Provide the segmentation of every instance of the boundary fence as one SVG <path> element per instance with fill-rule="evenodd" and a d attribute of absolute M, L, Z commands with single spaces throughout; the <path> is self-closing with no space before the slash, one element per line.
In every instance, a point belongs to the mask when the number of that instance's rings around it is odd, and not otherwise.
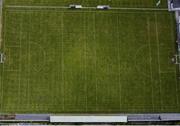
<path fill-rule="evenodd" d="M 19 5 L 6 5 L 5 8 L 18 9 L 69 9 L 69 7 L 67 6 L 35 6 L 21 5 L 23 6 Z M 131 8 L 123 7 L 112 7 L 108 10 L 132 10 L 147 11 L 168 11 L 168 9 L 166 8 L 133 8 L 129 7 Z M 83 7 L 80 9 L 97 9 L 97 7 Z"/>

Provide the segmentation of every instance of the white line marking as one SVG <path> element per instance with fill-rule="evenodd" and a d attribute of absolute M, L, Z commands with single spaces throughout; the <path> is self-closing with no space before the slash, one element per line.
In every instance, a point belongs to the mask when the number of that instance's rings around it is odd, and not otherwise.
<path fill-rule="evenodd" d="M 140 71 L 142 75 L 149 78 L 150 77 L 147 73 L 143 72 L 137 64 L 137 60 L 136 60 L 138 55 L 142 49 L 147 48 L 148 48 L 148 47 L 147 43 L 146 45 L 141 45 L 136 51 L 134 55 L 135 55 L 133 59 L 134 59 L 135 63 L 134 67 L 136 68 L 139 73 Z"/>
<path fill-rule="evenodd" d="M 62 43 L 61 41 L 62 46 L 61 44 L 61 49 L 62 53 L 61 51 L 62 55 L 62 62 L 61 60 L 62 68 L 61 74 L 62 76 L 62 81 L 63 89 L 62 87 L 63 91 L 63 99 L 62 97 L 63 101 L 63 106 L 62 107 L 64 108 L 62 108 L 64 112 L 65 108 L 65 89 L 64 76 L 64 46 L 63 42 L 64 36 L 64 31 L 63 33 L 64 29 L 64 22 L 63 18 L 64 20 L 63 16 L 64 18 L 64 14 L 62 11 L 61 16 L 62 16 L 61 19 L 61 25 L 62 35 L 61 39 Z"/>
<path fill-rule="evenodd" d="M 86 72 L 87 74 L 86 65 L 87 67 L 87 62 L 86 59 L 87 61 L 86 53 L 87 47 L 86 43 L 87 45 L 86 36 L 86 29 L 85 28 L 86 26 L 85 13 L 83 15 L 84 22 L 83 20 L 83 25 L 84 37 L 85 41 L 84 39 L 84 46 L 85 52 L 84 53 L 85 59 L 84 63 L 85 77 L 84 75 L 85 83 L 85 88 L 86 92 L 85 99 L 86 104 L 85 102 L 86 106 L 85 105 L 86 109 L 85 107 L 86 111 L 87 113 L 87 103 L 88 105 L 87 101 L 88 103 L 87 99 L 88 91 L 86 80 L 87 82 Z"/>
<path fill-rule="evenodd" d="M 16 45 L 18 46 L 6 46 L 6 48 L 20 48 L 20 46 Z"/>
<path fill-rule="evenodd" d="M 91 13 L 103 13 L 118 14 L 122 14 L 120 13 L 125 14 L 137 14 L 141 13 L 145 14 L 143 13 L 148 14 L 152 14 L 152 12 L 148 11 L 132 11 L 126 12 L 128 11 L 124 12 L 126 11 L 99 11 L 95 10 L 97 11 L 89 10 L 80 10 L 76 11 L 70 10 L 43 10 L 43 11 L 39 9 L 40 10 L 31 10 L 33 9 L 29 10 L 31 9 L 27 10 L 18 10 L 12 9 L 14 10 L 8 9 L 10 10 L 5 10 L 12 13 L 26 13 L 35 12 L 39 12 L 43 13 L 45 11 L 50 12 L 54 11 L 52 12 L 57 12 L 72 13 L 84 13 L 82 12 Z M 161 11 L 162 14 L 164 11 Z M 160 13 L 159 11 L 158 13 Z"/>
<path fill-rule="evenodd" d="M 21 80 L 21 63 L 19 63 L 19 76 L 18 89 L 18 106 L 22 106 L 20 104 L 21 97 L 20 99 L 21 94 L 21 90 L 20 92 L 21 88 L 20 90 Z M 22 39 L 22 27 L 23 17 L 21 14 L 21 20 L 20 24 L 21 22 L 20 27 L 20 34 L 19 32 L 20 36 L 20 52 L 19 50 L 20 54 L 19 53 L 20 57 L 19 57 L 21 62 L 22 58 L 21 60 L 22 55 L 21 57 L 22 50 L 21 52 L 22 48 L 22 43 L 21 45 Z"/>
<path fill-rule="evenodd" d="M 29 86 L 30 82 L 29 84 L 30 80 L 30 55 L 31 57 L 30 53 L 31 55 L 30 46 L 30 35 L 29 34 L 31 33 L 28 33 L 28 79 L 27 90 L 27 94 L 28 106 L 29 109 L 30 97 L 29 91 L 30 93 L 29 88 Z M 28 25 L 30 25 L 30 22 L 28 22 Z M 31 28 L 33 29 L 33 24 Z M 28 21 L 30 20 L 31 21 L 30 19 L 32 18 L 30 18 Z M 33 30 L 32 29 L 32 31 L 33 31 Z"/>
<path fill-rule="evenodd" d="M 121 94 L 122 88 L 121 90 L 122 87 L 120 81 L 121 77 L 120 64 L 120 52 L 119 47 L 120 49 L 120 43 L 119 45 L 120 41 L 119 36 L 120 35 L 119 30 L 119 15 L 117 15 L 117 31 L 118 37 L 117 35 L 118 41 L 116 42 L 118 42 L 117 46 L 118 44 L 118 75 L 119 73 L 118 77 L 119 89 L 119 106 L 121 110 L 122 97 Z"/>
<path fill-rule="evenodd" d="M 168 11 L 168 9 L 166 8 L 134 8 L 120 7 L 114 7 L 110 9 L 115 10 L 134 10 L 147 11 Z"/>
<path fill-rule="evenodd" d="M 2 40 L 3 40 L 2 36 L 3 28 L 2 30 L 3 26 L 3 14 L 2 16 L 3 12 L 3 0 L 0 0 L 0 22 L 1 20 L 0 27 L 0 50 L 2 47 Z"/>
<path fill-rule="evenodd" d="M 9 69 L 10 70 L 7 69 L 3 71 L 8 72 L 20 72 L 19 70 L 15 70 L 11 69 L 13 70 Z"/>
<path fill-rule="evenodd" d="M 33 44 L 36 45 L 39 49 L 40 50 L 41 50 L 43 54 L 43 58 L 42 60 L 41 67 L 40 65 L 37 69 L 37 67 L 33 67 L 34 71 L 38 72 L 39 71 L 40 71 L 44 68 L 46 60 L 46 52 L 43 46 L 42 45 L 35 42 L 30 42 L 32 46 Z M 41 28 L 40 31 L 41 33 Z M 48 40 L 43 40 L 46 41 Z"/>
<path fill-rule="evenodd" d="M 9 67 L 10 65 L 11 52 L 9 48 L 7 48 L 8 52 L 7 50 L 8 54 L 6 54 L 8 58 L 7 59 L 7 63 Z"/>
<path fill-rule="evenodd" d="M 4 89 L 3 91 L 4 85 L 4 80 L 3 82 L 4 76 L 4 69 L 5 65 L 3 64 L 2 68 L 3 66 L 2 71 L 1 84 L 1 105 L 0 103 L 1 107 L 0 110 L 1 108 L 1 113 L 3 109 L 3 95 L 4 91 L 3 93 Z M 7 28 L 6 23 L 6 18 L 7 14 L 5 10 L 4 24 L 4 35 L 3 36 L 5 41 L 6 31 L 6 26 Z M 5 43 L 4 41 L 3 51 L 5 51 Z"/>
<path fill-rule="evenodd" d="M 152 62 L 151 49 L 151 45 L 150 41 L 151 43 L 150 36 L 150 20 L 148 16 L 147 21 L 147 29 L 148 33 L 147 31 L 148 35 L 148 41 L 149 49 L 149 53 L 150 61 L 149 59 L 150 67 L 150 75 L 151 73 L 150 80 L 151 84 L 152 94 L 151 93 L 152 97 L 152 101 L 153 111 L 154 109 L 154 105 L 155 107 L 154 103 L 154 99 L 153 99 L 154 97 L 154 93 L 152 83 L 153 85 L 152 79 L 153 81 L 152 72 Z"/>
<path fill-rule="evenodd" d="M 176 75 L 176 71 L 161 71 L 160 73 L 164 74 L 171 73 L 175 73 Z"/>
<path fill-rule="evenodd" d="M 82 7 L 82 9 L 96 9 L 98 7 Z"/>
<path fill-rule="evenodd" d="M 158 66 L 159 78 L 159 82 L 160 94 L 161 108 L 162 111 L 163 107 L 162 109 L 163 105 L 162 107 L 163 104 L 162 97 L 162 93 L 161 80 L 161 73 L 160 60 L 160 54 L 159 41 L 159 34 L 158 29 L 157 18 L 157 14 L 156 11 L 154 17 L 155 15 L 155 20 L 156 34 L 157 48 L 158 49 L 157 54 L 158 52 Z"/>
<path fill-rule="evenodd" d="M 70 7 L 60 6 L 36 6 L 22 5 L 6 5 L 5 8 L 22 8 L 26 9 L 24 8 L 29 9 L 67 9 Z"/>
<path fill-rule="evenodd" d="M 97 84 L 97 76 L 96 78 L 97 74 L 97 53 L 96 46 L 96 42 L 95 43 L 95 47 L 94 45 L 95 49 L 95 89 L 96 95 L 95 93 L 96 97 L 95 101 L 97 102 L 95 104 L 96 108 L 96 112 L 98 110 L 97 105 L 98 98 L 97 97 L 97 87 L 98 89 Z M 96 14 L 97 13 L 93 13 L 93 21 L 94 25 L 92 26 L 94 26 L 93 31 L 94 29 L 93 33 L 94 41 L 96 41 Z"/>
<path fill-rule="evenodd" d="M 21 5 L 6 5 L 5 8 L 19 8 L 34 9 L 69 9 L 69 7 L 65 6 L 37 6 L 33 5 L 35 6 Z M 168 11 L 168 9 L 166 8 L 139 8 L 135 7 L 137 8 L 131 7 L 111 7 L 110 10 L 133 10 L 148 11 Z M 82 9 L 96 9 L 96 7 L 92 7 L 88 6 L 90 7 L 82 7 Z"/>

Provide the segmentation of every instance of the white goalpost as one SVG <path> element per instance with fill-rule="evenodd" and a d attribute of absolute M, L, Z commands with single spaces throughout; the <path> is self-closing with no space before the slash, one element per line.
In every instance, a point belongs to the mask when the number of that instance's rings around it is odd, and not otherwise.
<path fill-rule="evenodd" d="M 174 64 L 179 65 L 180 65 L 180 55 L 176 55 L 178 54 L 174 55 L 172 59 L 171 59 Z"/>
<path fill-rule="evenodd" d="M 4 53 L 0 53 L 0 62 L 1 64 L 4 63 L 5 59 Z"/>

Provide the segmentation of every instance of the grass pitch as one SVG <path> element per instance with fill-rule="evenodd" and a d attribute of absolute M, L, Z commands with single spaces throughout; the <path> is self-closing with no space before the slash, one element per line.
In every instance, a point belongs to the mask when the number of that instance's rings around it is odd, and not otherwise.
<path fill-rule="evenodd" d="M 10 113 L 116 113 L 123 112 L 127 113 L 160 112 L 180 112 L 180 89 L 175 65 L 171 63 L 171 58 L 175 53 L 175 27 L 174 16 L 168 12 L 164 11 L 120 11 L 72 10 L 61 9 L 43 10 L 16 9 L 4 8 L 3 41 L 3 50 L 6 55 L 6 60 L 4 64 L 0 64 L 0 97 L 0 111 Z M 22 5 L 26 3 L 22 0 L 12 2 L 7 0 L 6 4 Z M 26 4 L 38 4 L 31 0 Z M 68 1 L 64 1 L 63 5 Z M 132 5 L 130 1 L 128 5 Z M 149 3 L 153 2 L 149 0 Z"/>
<path fill-rule="evenodd" d="M 159 0 L 27 0 L 5 0 L 4 2 L 9 5 L 49 5 L 62 6 L 66 6 L 73 3 L 80 4 L 82 4 L 84 6 L 94 6 L 107 4 L 108 5 L 116 7 L 153 7 L 153 9 L 158 1 Z M 161 3 L 159 7 L 166 7 L 167 9 L 167 0 L 161 0 Z"/>

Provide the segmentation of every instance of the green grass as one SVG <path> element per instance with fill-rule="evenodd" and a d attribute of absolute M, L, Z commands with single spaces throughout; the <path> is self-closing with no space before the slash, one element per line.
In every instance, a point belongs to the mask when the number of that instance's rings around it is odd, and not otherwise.
<path fill-rule="evenodd" d="M 147 11 L 105 11 L 83 10 L 76 11 L 70 10 L 19 10 L 6 8 L 4 12 L 4 24 L 3 49 L 6 55 L 6 62 L 0 65 L 0 111 L 7 113 L 122 113 L 139 113 L 148 112 L 152 113 L 163 112 L 180 112 L 180 89 L 177 77 L 176 66 L 169 61 L 175 52 L 175 27 L 174 16 L 168 12 L 164 11 L 155 11 L 151 12 Z M 12 1 L 5 1 L 10 4 Z"/>
<path fill-rule="evenodd" d="M 121 7 L 156 7 L 156 2 L 159 0 L 5 0 L 5 3 L 8 5 L 54 5 L 65 6 L 73 3 L 85 5 L 83 6 L 96 6 L 102 4 L 107 4 L 112 6 Z M 167 0 L 161 0 L 161 4 L 160 7 L 167 7 Z"/>

